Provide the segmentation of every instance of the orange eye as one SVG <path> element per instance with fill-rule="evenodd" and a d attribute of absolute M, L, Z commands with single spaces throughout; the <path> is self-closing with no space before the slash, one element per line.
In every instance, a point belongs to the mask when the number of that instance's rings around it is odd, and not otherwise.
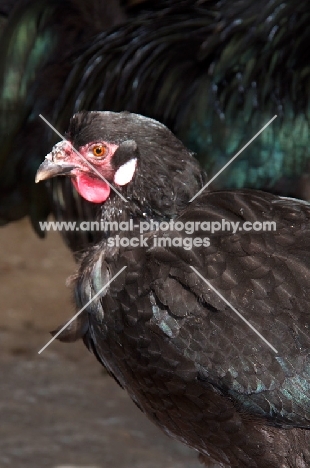
<path fill-rule="evenodd" d="M 105 156 L 104 155 L 106 151 L 106 148 L 103 146 L 101 145 L 97 145 L 93 147 L 92 151 L 94 156 L 99 157 Z"/>

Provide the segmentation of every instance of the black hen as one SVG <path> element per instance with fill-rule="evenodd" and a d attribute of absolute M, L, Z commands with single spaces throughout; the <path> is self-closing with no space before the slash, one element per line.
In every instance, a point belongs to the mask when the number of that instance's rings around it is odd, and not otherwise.
<path fill-rule="evenodd" d="M 279 118 L 216 181 L 216 188 L 239 187 L 262 188 L 276 193 L 309 198 L 308 178 L 309 152 L 308 148 L 309 118 L 309 31 L 310 7 L 306 0 L 297 3 L 292 0 L 265 0 L 261 2 L 220 0 L 164 0 L 146 3 L 133 9 L 129 21 L 117 12 L 102 25 L 91 21 L 92 15 L 80 15 L 82 1 L 32 0 L 24 10 L 19 10 L 12 21 L 1 49 L 3 63 L 0 72 L 0 81 L 11 84 L 4 87 L 0 102 L 5 104 L 0 127 L 6 130 L 4 141 L 1 145 L 0 218 L 4 222 L 28 213 L 39 232 L 38 221 L 52 211 L 58 220 L 96 218 L 93 208 L 81 200 L 66 181 L 54 181 L 49 188 L 51 203 L 47 202 L 43 186 L 39 189 L 33 186 L 34 173 L 52 141 L 54 135 L 37 116 L 42 112 L 62 133 L 67 127 L 69 117 L 78 110 L 128 110 L 153 117 L 167 125 L 198 157 L 210 177 L 276 113 Z M 91 233 L 65 233 L 66 241 L 75 251 L 93 241 Z M 11 77 L 20 76 L 19 90 L 15 96 Z M 8 124 L 8 105 L 15 109 L 12 127 Z M 22 43 L 17 32 L 25 29 L 30 40 Z M 98 34 L 99 29 L 116 25 L 111 31 Z"/>
<path fill-rule="evenodd" d="M 68 174 L 81 195 L 89 200 L 102 201 L 102 222 L 132 222 L 134 231 L 105 230 L 99 243 L 88 250 L 82 261 L 75 285 L 76 307 L 81 308 L 93 299 L 72 327 L 60 335 L 62 340 L 70 341 L 80 337 L 148 417 L 168 434 L 196 449 L 207 467 L 306 468 L 310 463 L 310 378 L 309 355 L 310 348 L 309 313 L 310 287 L 310 207 L 308 203 L 251 190 L 205 192 L 189 204 L 190 200 L 204 183 L 197 161 L 167 128 L 153 120 L 129 113 L 92 112 L 77 114 L 72 118 L 68 134 L 69 141 L 57 145 L 38 171 L 37 180 Z M 153 220 L 161 223 L 159 231 L 151 230 L 140 239 L 138 229 Z M 223 219 L 226 223 L 224 231 L 209 232 L 207 222 L 223 224 Z M 213 289 L 223 296 L 248 322 L 244 322 Z M 109 184 L 114 185 L 127 202 L 112 190 Z M 74 153 L 73 147 L 80 151 L 81 155 Z"/>

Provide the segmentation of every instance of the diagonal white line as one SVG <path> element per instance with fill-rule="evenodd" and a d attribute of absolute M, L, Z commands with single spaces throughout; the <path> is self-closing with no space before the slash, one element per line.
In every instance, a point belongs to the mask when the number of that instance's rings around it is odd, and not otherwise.
<path fill-rule="evenodd" d="M 94 295 L 91 300 L 88 301 L 79 312 L 74 315 L 54 336 L 53 337 L 37 354 L 41 354 L 58 336 L 76 319 L 93 301 L 111 284 L 127 267 L 128 266 L 124 266 L 108 283 L 101 288 L 99 292 Z"/>
<path fill-rule="evenodd" d="M 254 136 L 235 156 L 233 156 L 230 160 L 230 161 L 223 166 L 221 170 L 216 173 L 205 185 L 189 202 L 189 203 L 193 201 L 195 199 L 224 171 L 241 153 L 262 133 L 271 123 L 271 122 L 277 118 L 277 114 Z"/>
<path fill-rule="evenodd" d="M 86 158 L 73 147 L 72 146 L 73 151 L 78 155 L 79 155 L 84 162 L 103 180 L 107 183 L 114 192 L 118 194 L 121 199 L 127 203 L 127 199 L 110 183 L 106 180 L 102 174 L 89 162 Z M 64 141 L 68 141 L 53 125 L 49 123 L 47 119 L 41 114 L 39 114 L 40 118 Z"/>
<path fill-rule="evenodd" d="M 210 282 L 203 277 L 193 266 L 189 267 L 212 289 L 230 308 L 252 329 L 269 347 L 277 354 L 279 353 L 278 352 L 256 329 L 253 325 L 249 322 L 226 300 L 222 294 L 217 291 L 210 283 Z"/>

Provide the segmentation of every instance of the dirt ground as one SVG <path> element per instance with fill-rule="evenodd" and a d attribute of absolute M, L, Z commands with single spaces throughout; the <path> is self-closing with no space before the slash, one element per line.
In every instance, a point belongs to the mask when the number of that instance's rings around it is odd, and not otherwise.
<path fill-rule="evenodd" d="M 0 317 L 0 467 L 33 468 L 199 468 L 196 453 L 165 436 L 142 415 L 122 389 L 108 376 L 82 343 L 70 344 L 52 343 L 41 355 L 37 354 L 50 338 L 49 331 L 63 323 L 73 315 L 74 311 L 70 290 L 66 286 L 66 278 L 76 270 L 70 254 L 57 234 L 49 234 L 46 240 L 37 239 L 26 220 L 0 229 L 0 298 L 1 302 Z"/>

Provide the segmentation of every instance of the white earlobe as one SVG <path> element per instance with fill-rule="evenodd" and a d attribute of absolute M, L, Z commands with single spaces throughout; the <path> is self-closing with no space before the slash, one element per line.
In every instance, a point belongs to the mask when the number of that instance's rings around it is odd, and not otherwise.
<path fill-rule="evenodd" d="M 122 186 L 128 184 L 132 179 L 134 175 L 136 167 L 137 162 L 137 158 L 133 158 L 121 166 L 119 168 L 116 172 L 114 176 L 114 183 L 117 185 Z"/>

